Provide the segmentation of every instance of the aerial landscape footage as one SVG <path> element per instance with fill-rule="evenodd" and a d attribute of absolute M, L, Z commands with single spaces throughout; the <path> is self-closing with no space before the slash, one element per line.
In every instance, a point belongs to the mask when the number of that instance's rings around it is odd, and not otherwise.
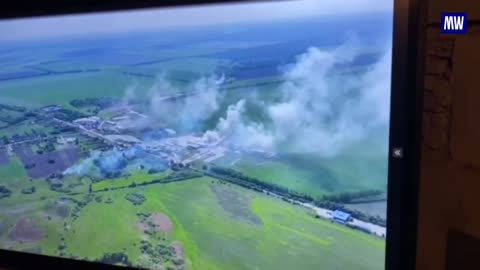
<path fill-rule="evenodd" d="M 392 1 L 374 0 L 304 1 L 295 1 L 188 7 L 22 19 L 0 22 L 0 249 L 141 268 L 169 270 L 250 270 L 333 269 L 384 270 L 385 251 L 392 22 Z"/>

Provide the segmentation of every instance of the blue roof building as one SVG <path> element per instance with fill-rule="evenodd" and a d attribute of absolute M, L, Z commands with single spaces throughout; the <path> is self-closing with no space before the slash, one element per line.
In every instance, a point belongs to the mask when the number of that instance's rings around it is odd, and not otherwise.
<path fill-rule="evenodd" d="M 332 217 L 333 221 L 337 222 L 338 223 L 344 224 L 348 222 L 351 216 L 350 214 L 342 211 L 336 210 L 332 213 Z"/>

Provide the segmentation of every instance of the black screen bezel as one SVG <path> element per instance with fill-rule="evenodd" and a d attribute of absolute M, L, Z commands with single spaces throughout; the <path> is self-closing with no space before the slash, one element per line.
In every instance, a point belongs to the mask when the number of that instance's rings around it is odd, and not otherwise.
<path fill-rule="evenodd" d="M 425 1 L 417 0 L 394 0 L 394 17 L 391 103 L 389 151 L 387 237 L 385 270 L 402 270 L 415 269 L 417 216 L 420 162 L 423 75 L 425 24 L 426 10 Z M 18 18 L 94 12 L 103 12 L 147 8 L 199 4 L 209 4 L 231 2 L 248 2 L 236 0 L 96 0 L 79 0 L 23 1 L 9 1 L 8 6 L 0 7 L 0 20 Z M 17 269 L 29 269 L 33 268 L 44 269 L 127 269 L 122 267 L 55 257 L 4 250 L 0 250 L 0 268 Z M 401 148 L 404 155 L 400 158 L 393 156 L 392 148 Z"/>

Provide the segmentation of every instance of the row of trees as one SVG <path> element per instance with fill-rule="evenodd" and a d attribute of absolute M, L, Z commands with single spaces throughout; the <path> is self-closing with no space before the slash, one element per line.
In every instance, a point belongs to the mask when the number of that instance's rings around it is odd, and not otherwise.
<path fill-rule="evenodd" d="M 83 198 L 82 200 L 78 200 L 71 198 L 70 199 L 76 204 L 75 207 L 73 207 L 71 214 L 71 216 L 73 219 L 74 220 L 78 219 L 79 215 L 79 213 L 81 210 L 95 199 L 94 194 L 86 194 Z"/>
<path fill-rule="evenodd" d="M 6 187 L 2 185 L 0 187 L 0 199 L 8 197 L 12 194 L 12 191 L 10 190 Z"/>
<path fill-rule="evenodd" d="M 322 200 L 316 200 L 312 203 L 318 207 L 327 209 L 332 210 L 339 210 L 344 212 L 348 212 L 353 218 L 364 221 L 381 226 L 385 227 L 386 225 L 386 220 L 380 216 L 376 216 L 368 215 L 360 211 L 356 210 L 349 209 L 343 205 L 343 204 L 330 201 Z"/>
<path fill-rule="evenodd" d="M 353 210 L 347 209 L 344 205 L 344 203 L 350 202 L 363 196 L 377 196 L 382 194 L 382 192 L 378 190 L 370 190 L 358 192 L 348 192 L 324 196 L 321 198 L 314 198 L 309 195 L 289 190 L 288 188 L 265 182 L 255 178 L 247 176 L 239 172 L 232 169 L 214 166 L 210 168 L 204 167 L 205 173 L 207 175 L 251 189 L 261 192 L 267 191 L 282 197 L 285 201 L 292 200 L 299 201 L 305 203 L 310 203 L 318 207 L 319 207 L 331 210 L 339 210 L 349 212 L 354 218 L 382 226 L 386 226 L 386 220 L 378 216 L 371 216 L 357 210 Z"/>
<path fill-rule="evenodd" d="M 123 186 L 110 188 L 105 188 L 100 190 L 92 191 L 91 185 L 89 188 L 89 192 L 102 192 L 111 190 L 115 190 L 129 188 L 134 188 L 138 186 L 144 186 L 159 183 L 167 183 L 179 181 L 182 181 L 203 176 L 203 174 L 202 173 L 191 170 L 185 170 L 181 171 L 177 171 L 170 174 L 163 178 L 150 181 L 146 181 L 141 183 L 137 183 L 133 182 L 127 186 Z"/>
<path fill-rule="evenodd" d="M 82 108 L 96 106 L 94 107 L 105 108 L 110 107 L 114 105 L 119 102 L 119 100 L 114 98 L 110 98 L 105 97 L 101 98 L 93 98 L 75 99 L 69 102 L 71 103 L 69 104 L 76 108 Z"/>
<path fill-rule="evenodd" d="M 146 200 L 145 196 L 143 194 L 137 193 L 129 193 L 124 197 L 134 205 L 139 205 L 143 204 Z"/>
<path fill-rule="evenodd" d="M 32 187 L 22 189 L 21 192 L 23 194 L 31 194 L 35 192 L 36 190 L 35 186 L 30 186 Z"/>
<path fill-rule="evenodd" d="M 358 200 L 362 199 L 362 202 L 365 202 L 369 198 L 372 200 L 378 200 L 380 195 L 384 195 L 384 191 L 376 189 L 372 189 L 370 190 L 366 190 L 346 192 L 342 192 L 333 194 L 324 195 L 322 198 L 323 201 L 329 201 L 339 203 L 345 203 L 345 204 L 357 202 Z"/>
<path fill-rule="evenodd" d="M 262 192 L 265 190 L 266 191 L 274 193 L 284 197 L 306 203 L 314 202 L 314 199 L 312 196 L 305 194 L 289 190 L 288 188 L 270 183 L 265 182 L 255 178 L 245 175 L 242 173 L 228 168 L 224 168 L 215 166 L 206 170 L 205 173 L 210 176 L 224 180 L 242 186 Z"/>
<path fill-rule="evenodd" d="M 115 265 L 120 264 L 126 266 L 132 266 L 132 264 L 128 257 L 125 253 L 119 252 L 117 253 L 105 253 L 101 258 L 97 260 L 98 262 L 106 264 Z"/>
<path fill-rule="evenodd" d="M 28 110 L 24 107 L 15 105 L 1 104 L 0 105 L 0 109 L 8 110 L 12 111 L 21 112 L 25 112 Z"/>
<path fill-rule="evenodd" d="M 23 115 L 16 117 L 11 115 L 5 114 L 0 114 L 0 121 L 9 124 L 6 126 L 9 126 L 17 124 L 27 119 L 24 115 Z"/>
<path fill-rule="evenodd" d="M 0 137 L 0 143 L 4 144 L 5 145 L 16 142 L 17 141 L 28 140 L 41 138 L 45 138 L 48 136 L 45 132 L 37 131 L 33 129 L 29 130 L 31 131 L 26 131 L 22 133 L 17 133 L 13 134 L 9 137 L 6 135 Z"/>
<path fill-rule="evenodd" d="M 65 121 L 70 122 L 76 119 L 83 118 L 87 117 L 87 115 L 78 111 L 69 110 L 64 108 L 62 108 L 51 113 L 53 114 L 52 116 L 58 119 Z"/>

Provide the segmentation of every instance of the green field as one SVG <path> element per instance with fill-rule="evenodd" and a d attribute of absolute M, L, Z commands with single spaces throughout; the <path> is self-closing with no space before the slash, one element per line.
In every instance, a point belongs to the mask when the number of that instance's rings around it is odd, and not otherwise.
<path fill-rule="evenodd" d="M 53 124 L 34 113 L 24 121 L 0 130 L 0 137 L 28 133 L 32 130 L 44 132 L 53 143 L 59 136 L 77 138 L 81 157 L 96 166 L 82 175 L 48 173 L 48 178 L 30 179 L 19 159 L 12 155 L 8 165 L 0 165 L 0 184 L 10 190 L 0 201 L 0 248 L 4 248 L 48 255 L 96 261 L 109 254 L 125 254 L 133 266 L 164 270 L 290 270 L 298 269 L 354 270 L 384 270 L 385 239 L 315 217 L 314 210 L 287 202 L 294 191 L 310 195 L 316 199 L 326 194 L 348 191 L 386 188 L 386 154 L 381 147 L 388 144 L 373 138 L 354 145 L 332 158 L 321 157 L 318 153 L 307 153 L 276 140 L 276 156 L 271 159 L 250 154 L 250 149 L 237 149 L 235 143 L 224 134 L 217 145 L 225 148 L 226 157 L 209 164 L 206 160 L 198 160 L 196 166 L 180 166 L 172 161 L 185 159 L 182 150 L 187 150 L 190 156 L 203 149 L 194 145 L 170 146 L 144 139 L 143 128 L 116 131 L 94 128 L 101 134 L 124 134 L 138 137 L 150 151 L 164 151 L 168 158 L 158 164 L 129 162 L 137 158 L 110 156 L 107 143 L 82 130 L 53 132 Z M 180 135 L 201 133 L 221 127 L 226 121 L 228 108 L 241 100 L 245 100 L 245 110 L 231 129 L 237 128 L 236 124 L 257 124 L 275 133 L 269 105 L 291 97 L 283 91 L 288 74 L 284 76 L 269 68 L 293 64 L 293 54 L 307 50 L 301 42 L 284 44 L 276 40 L 242 41 L 242 36 L 233 35 L 226 39 L 207 38 L 200 42 L 181 45 L 158 34 L 145 37 L 140 34 L 125 37 L 117 42 L 115 36 L 98 42 L 69 40 L 64 43 L 46 42 L 32 43 L 5 53 L 4 68 L 0 75 L 0 104 L 25 106 L 27 111 L 53 104 L 110 120 L 119 107 L 103 108 L 98 101 L 76 109 L 70 103 L 73 99 L 113 97 L 150 118 L 147 125 L 153 131 L 159 127 L 171 128 Z M 243 181 L 229 181 L 203 176 L 211 170 L 210 164 L 232 169 L 254 178 L 288 188 L 283 200 L 257 191 L 258 181 L 251 190 L 239 186 Z M 187 95 L 161 102 L 153 97 L 175 95 L 179 93 L 206 90 L 199 78 L 213 75 L 220 76 L 223 71 L 227 77 L 224 85 L 206 85 L 215 95 Z M 167 162 L 172 169 L 150 175 L 142 164 L 153 167 Z M 145 253 L 145 243 L 167 254 L 161 258 Z M 344 68 L 341 72 L 360 74 L 371 66 Z M 237 51 L 274 43 L 282 46 L 256 50 Z M 40 149 L 39 142 L 19 142 L 35 151 Z M 109 176 L 112 171 L 121 177 L 110 179 L 98 179 L 99 175 Z M 88 156 L 94 151 L 106 151 L 99 157 Z M 100 158 L 113 165 L 103 169 Z M 362 210 L 365 205 L 358 204 L 349 208 Z M 386 211 L 380 206 L 374 209 L 375 213 Z M 142 101 L 129 104 L 130 99 Z M 23 114 L 10 112 L 12 117 Z M 124 144 L 116 150 L 124 151 Z M 123 165 L 115 165 L 118 158 Z"/>
<path fill-rule="evenodd" d="M 9 159 L 9 163 L 4 165 L 0 165 L 0 174 L 2 177 L 2 182 L 6 182 L 13 183 L 22 179 L 23 179 L 27 178 L 26 173 L 21 162 L 18 158 L 14 157 L 16 158 L 11 158 Z"/>
<path fill-rule="evenodd" d="M 0 212 L 9 212 L 6 210 L 11 209 L 22 208 L 24 203 L 31 203 L 29 202 L 39 203 L 41 197 L 58 197 L 59 194 L 50 190 L 49 185 L 46 181 L 42 179 L 32 181 L 28 176 L 20 160 L 16 157 L 11 157 L 8 165 L 0 165 L 0 177 L 1 181 L 0 184 L 5 186 L 12 191 L 11 196 L 1 200 Z M 36 193 L 25 195 L 21 193 L 22 189 L 33 187 L 32 186 L 36 188 Z M 67 183 L 70 180 L 66 180 Z"/>
<path fill-rule="evenodd" d="M 68 105 L 71 100 L 88 97 L 109 97 L 113 96 L 122 97 L 126 90 L 126 86 L 133 82 L 130 78 L 120 73 L 114 72 L 98 72 L 96 73 L 88 73 L 41 77 L 1 83 L 0 86 L 0 103 L 15 104 L 30 107 L 38 107 L 55 104 L 64 105 Z M 147 86 L 140 89 L 148 90 Z M 141 82 L 146 79 L 136 79 Z M 31 90 L 34 86 L 34 91 Z"/>
<path fill-rule="evenodd" d="M 178 71 L 188 72 L 189 74 L 196 75 L 197 78 L 202 75 L 207 76 L 215 74 L 215 69 L 222 61 L 218 59 L 203 57 L 191 57 L 185 58 L 179 57 L 179 59 L 170 60 L 148 65 L 141 66 L 135 69 L 136 72 L 148 74 L 158 75 L 162 72 L 169 71 L 173 72 Z"/>
<path fill-rule="evenodd" d="M 135 171 L 129 176 L 112 179 L 108 179 L 98 182 L 92 184 L 92 191 L 103 190 L 107 188 L 110 189 L 115 188 L 126 187 L 132 184 L 132 183 L 136 184 L 140 184 L 154 180 L 161 179 L 168 175 L 170 172 L 169 170 L 160 173 L 150 174 L 144 171 Z"/>
<path fill-rule="evenodd" d="M 53 130 L 52 128 L 46 127 L 42 125 L 34 123 L 31 121 L 27 120 L 19 123 L 15 125 L 11 125 L 7 127 L 3 128 L 0 129 L 0 137 L 5 136 L 9 136 L 9 137 L 15 134 L 22 134 L 26 132 L 30 132 L 29 133 L 33 130 L 37 132 L 43 132 L 47 133 Z"/>
<path fill-rule="evenodd" d="M 66 246 L 64 255 L 92 259 L 99 258 L 106 252 L 124 252 L 133 263 L 140 256 L 139 243 L 142 239 L 155 243 L 162 241 L 170 242 L 179 241 L 183 245 L 188 269 L 204 270 L 217 269 L 233 270 L 254 269 L 316 269 L 320 266 L 330 269 L 351 269 L 368 270 L 383 269 L 384 241 L 330 222 L 317 219 L 306 209 L 242 188 L 220 183 L 212 178 L 205 177 L 200 179 L 125 189 L 99 193 L 94 196 L 102 196 L 103 202 L 92 201 L 79 211 L 77 220 L 71 217 L 64 220 L 54 219 L 50 221 L 43 219 L 40 223 L 49 236 L 39 242 L 43 253 L 54 255 L 59 255 L 57 248 L 62 237 Z M 160 233 L 149 235 L 142 233 L 138 226 L 139 221 L 136 214 L 141 212 L 162 213 L 168 216 L 173 224 L 172 232 L 168 235 Z M 232 200 L 234 205 L 228 211 L 214 191 L 215 187 L 223 192 L 237 196 L 242 200 Z M 147 199 L 143 204 L 135 206 L 125 199 L 125 195 L 131 192 L 143 193 Z M 228 212 L 232 209 L 250 209 L 248 215 L 255 215 L 261 222 L 257 224 L 248 223 L 240 218 L 245 212 Z M 13 246 L 16 250 L 30 248 L 36 246 L 32 243 Z M 35 218 L 40 221 L 41 211 L 35 210 Z M 81 200 L 85 195 L 78 195 L 74 198 Z M 62 222 L 67 224 L 68 230 L 63 229 Z M 114 203 L 106 204 L 105 199 L 109 199 Z"/>
<path fill-rule="evenodd" d="M 317 197 L 326 193 L 367 189 L 386 189 L 386 175 L 387 169 L 384 156 L 377 153 L 380 151 L 371 151 L 375 146 L 378 150 L 378 146 L 369 142 L 364 142 L 360 145 L 353 145 L 350 151 L 332 158 L 322 158 L 312 155 L 285 155 L 281 158 L 272 160 L 241 159 L 233 164 L 233 168 L 249 176 L 268 182 L 284 186 L 292 190 Z"/>

